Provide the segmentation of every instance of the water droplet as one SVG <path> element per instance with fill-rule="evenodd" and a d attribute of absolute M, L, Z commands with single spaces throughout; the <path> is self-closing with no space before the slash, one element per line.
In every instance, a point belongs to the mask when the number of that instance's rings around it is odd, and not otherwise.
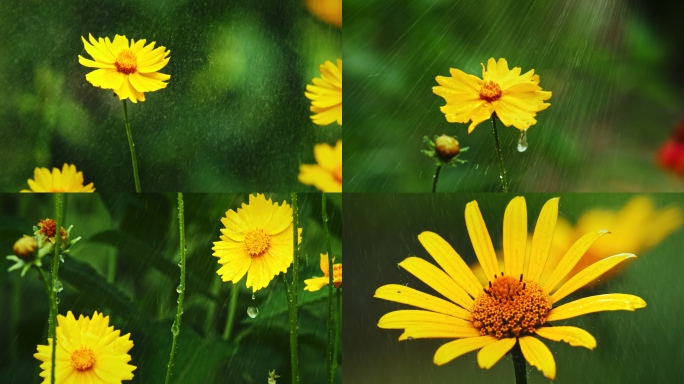
<path fill-rule="evenodd" d="M 179 267 L 181 267 L 181 263 L 180 262 L 176 265 Z"/>
<path fill-rule="evenodd" d="M 54 288 L 53 286 L 53 291 L 60 293 L 63 289 L 63 285 L 58 279 L 55 283 Z"/>
<path fill-rule="evenodd" d="M 255 295 L 253 292 L 252 296 L 252 300 L 255 300 Z"/>
<path fill-rule="evenodd" d="M 180 293 L 182 288 L 180 285 L 176 288 L 176 290 L 179 294 Z"/>
<path fill-rule="evenodd" d="M 407 339 L 408 341 L 412 341 L 413 339 L 413 337 L 408 337 Z"/>
<path fill-rule="evenodd" d="M 255 318 L 258 316 L 259 312 L 258 308 L 254 307 L 248 307 L 247 312 L 247 313 L 250 318 Z"/>
<path fill-rule="evenodd" d="M 522 153 L 526 151 L 528 147 L 527 134 L 527 129 L 523 129 L 525 130 L 522 130 L 520 136 L 517 146 L 517 150 Z"/>
<path fill-rule="evenodd" d="M 59 304 L 60 302 L 60 301 L 59 297 L 56 297 L 55 300 L 56 304 Z"/>

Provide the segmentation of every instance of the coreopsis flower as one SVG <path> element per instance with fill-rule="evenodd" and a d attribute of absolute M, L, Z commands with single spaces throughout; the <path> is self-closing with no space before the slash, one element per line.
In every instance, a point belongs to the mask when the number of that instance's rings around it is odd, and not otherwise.
<path fill-rule="evenodd" d="M 512 126 L 520 130 L 526 130 L 537 122 L 535 118 L 537 112 L 547 108 L 551 105 L 543 102 L 552 96 L 551 92 L 543 91 L 539 84 L 539 75 L 535 75 L 533 69 L 521 75 L 521 70 L 518 66 L 509 70 L 507 61 L 501 57 L 497 63 L 493 58 L 489 58 L 487 68 L 482 64 L 483 79 L 454 68 L 450 69 L 451 77 L 436 76 L 436 80 L 441 85 L 433 87 L 433 92 L 446 100 L 447 104 L 439 108 L 445 115 L 448 122 L 459 123 L 471 122 L 467 132 L 471 133 L 478 124 L 488 119 L 495 113 L 506 127 Z"/>
<path fill-rule="evenodd" d="M 57 341 L 55 365 L 55 377 L 56 383 L 90 384 L 113 384 L 134 379 L 133 371 L 137 368 L 129 364 L 131 357 L 128 353 L 133 346 L 133 341 L 130 340 L 130 333 L 120 337 L 120 331 L 109 325 L 109 317 L 95 311 L 92 318 L 81 315 L 76 319 L 70 310 L 66 316 L 61 315 L 57 316 L 58 325 L 56 329 L 56 337 Z M 52 361 L 52 338 L 48 338 L 48 345 L 38 345 L 34 357 L 42 362 L 40 376 L 44 378 L 43 384 L 51 383 Z"/>
<path fill-rule="evenodd" d="M 84 177 L 82 172 L 78 171 L 74 165 L 70 165 L 65 163 L 61 171 L 57 168 L 53 168 L 52 172 L 46 168 L 36 168 L 34 171 L 34 179 L 28 179 L 28 184 L 31 190 L 21 190 L 21 192 L 94 192 L 93 182 L 84 186 Z"/>
<path fill-rule="evenodd" d="M 564 283 L 560 283 L 593 243 L 609 231 L 595 230 L 584 235 L 569 248 L 551 275 L 546 280 L 540 279 L 551 247 L 558 211 L 558 198 L 551 199 L 544 206 L 535 227 L 529 261 L 525 263 L 527 248 L 527 212 L 524 197 L 516 197 L 508 204 L 503 219 L 504 271 L 501 270 L 486 226 L 476 201 L 468 203 L 465 210 L 466 226 L 478 260 L 488 279 L 487 284 L 481 284 L 468 266 L 453 248 L 440 236 L 431 232 L 423 232 L 417 238 L 441 268 L 417 257 L 410 257 L 398 264 L 447 299 L 447 300 L 401 285 L 393 284 L 380 287 L 374 297 L 417 307 L 422 310 L 400 310 L 388 313 L 379 320 L 378 327 L 388 329 L 404 329 L 398 340 L 425 338 L 456 338 L 438 348 L 433 358 L 434 364 L 441 365 L 469 352 L 479 350 L 477 358 L 480 368 L 490 369 L 518 343 L 527 363 L 542 371 L 549 380 L 556 377 L 556 365 L 553 355 L 546 345 L 534 336 L 592 349 L 597 345 L 595 338 L 587 331 L 573 326 L 551 326 L 551 322 L 560 321 L 595 312 L 621 310 L 633 311 L 646 306 L 645 301 L 637 296 L 625 294 L 606 294 L 587 297 L 563 304 L 559 303 L 566 297 L 623 261 L 634 258 L 633 254 L 624 253 L 605 258 L 584 269 Z"/>
<path fill-rule="evenodd" d="M 155 41 L 145 46 L 146 40 L 128 40 L 126 36 L 116 35 L 112 42 L 108 37 L 95 39 L 92 35 L 88 35 L 90 43 L 82 37 L 85 50 L 95 61 L 87 59 L 79 55 L 79 63 L 87 67 L 98 68 L 86 75 L 86 80 L 96 87 L 114 90 L 120 100 L 130 99 L 133 103 L 145 100 L 144 92 L 151 92 L 167 87 L 166 81 L 170 79 L 170 75 L 157 72 L 168 64 L 170 51 L 166 50 L 164 45 L 154 49 Z"/>
<path fill-rule="evenodd" d="M 315 114 L 310 117 L 315 124 L 323 126 L 337 122 L 337 124 L 342 125 L 342 60 L 338 58 L 336 65 L 329 61 L 319 66 L 321 77 L 312 79 L 313 85 L 309 84 L 306 87 L 305 96 L 311 100 L 311 105 L 310 110 Z"/>
<path fill-rule="evenodd" d="M 324 286 L 328 285 L 329 281 L 329 265 L 328 254 L 320 254 L 320 268 L 324 275 L 323 277 L 312 278 L 304 280 L 305 286 L 304 290 L 313 292 L 319 290 Z M 339 288 L 342 284 L 342 263 L 333 264 L 333 284 L 335 288 Z M 333 261 L 334 263 L 334 256 Z"/>
<path fill-rule="evenodd" d="M 306 5 L 309 11 L 318 18 L 323 21 L 338 28 L 342 28 L 342 0 L 307 0 Z"/>
<path fill-rule="evenodd" d="M 316 144 L 314 148 L 314 154 L 317 164 L 304 164 L 300 165 L 300 171 L 298 178 L 301 183 L 308 185 L 312 185 L 324 192 L 342 192 L 342 140 L 338 140 L 334 148 L 326 143 Z"/>
<path fill-rule="evenodd" d="M 684 176 L 684 122 L 681 122 L 675 130 L 671 138 L 667 140 L 659 150 L 657 156 L 657 161 L 660 166 L 670 171 L 678 176 Z"/>
<path fill-rule="evenodd" d="M 253 292 L 266 287 L 273 278 L 280 273 L 285 273 L 293 260 L 293 217 L 292 208 L 285 202 L 280 205 L 273 203 L 271 199 L 267 200 L 263 194 L 249 195 L 249 204 L 244 204 L 235 211 L 229 209 L 226 213 L 226 217 L 221 220 L 225 227 L 221 232 L 220 241 L 214 243 L 214 256 L 219 258 L 218 263 L 223 266 L 217 271 L 223 281 L 230 281 L 235 284 L 247 274 L 246 287 L 252 287 Z M 301 242 L 301 228 L 299 228 L 299 242 Z"/>

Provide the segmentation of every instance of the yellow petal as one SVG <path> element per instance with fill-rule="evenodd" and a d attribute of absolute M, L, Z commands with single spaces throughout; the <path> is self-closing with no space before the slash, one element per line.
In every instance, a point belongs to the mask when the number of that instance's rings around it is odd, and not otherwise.
<path fill-rule="evenodd" d="M 553 238 L 558 214 L 559 198 L 552 198 L 546 202 L 541 211 L 535 227 L 532 244 L 528 269 L 527 278 L 532 281 L 538 282 L 541 276 L 547 261 Z"/>
<path fill-rule="evenodd" d="M 572 346 L 579 346 L 587 348 L 591 350 L 596 347 L 596 339 L 588 332 L 580 328 L 569 326 L 555 326 L 553 327 L 544 327 L 536 329 L 536 334 L 547 339 L 558 342 L 563 341 L 568 343 Z"/>
<path fill-rule="evenodd" d="M 476 201 L 472 201 L 466 205 L 465 214 L 465 218 L 468 232 L 475 252 L 488 280 L 491 281 L 500 273 L 499 266 L 489 233 L 487 229 Z"/>
<path fill-rule="evenodd" d="M 116 67 L 112 64 L 111 64 L 89 60 L 79 55 L 78 58 L 80 64 L 85 66 L 87 67 L 98 68 L 109 69 L 113 69 Z"/>
<path fill-rule="evenodd" d="M 436 312 L 443 313 L 466 320 L 470 320 L 471 316 L 470 312 L 454 304 L 447 301 L 402 285 L 391 284 L 380 287 L 376 291 L 374 297 L 390 301 L 406 304 Z"/>
<path fill-rule="evenodd" d="M 583 298 L 560 306 L 551 310 L 546 321 L 553 321 L 562 320 L 579 316 L 586 314 L 605 311 L 626 310 L 632 311 L 646 306 L 646 302 L 638 296 L 623 294 L 604 294 Z"/>
<path fill-rule="evenodd" d="M 572 269 L 591 245 L 599 238 L 609 232 L 606 230 L 599 230 L 601 231 L 591 232 L 586 234 L 576 241 L 565 254 L 546 282 L 543 289 L 547 292 L 551 292 Z"/>
<path fill-rule="evenodd" d="M 378 323 L 378 327 L 385 329 L 404 329 L 404 333 L 399 338 L 399 342 L 411 338 L 458 338 L 475 337 L 480 336 L 479 331 L 474 327 L 470 321 L 460 319 L 447 315 L 429 311 L 411 310 L 401 310 L 388 313 L 381 318 Z"/>
<path fill-rule="evenodd" d="M 147 73 L 156 72 L 165 67 L 168 63 L 170 59 L 168 58 L 162 60 L 158 62 L 153 63 L 149 65 L 143 66 L 139 66 L 137 70 L 141 73 Z"/>
<path fill-rule="evenodd" d="M 325 276 L 321 277 L 309 279 L 304 280 L 305 285 L 306 285 L 303 290 L 312 292 L 320 290 L 323 287 L 327 285 L 329 281 L 329 277 Z"/>
<path fill-rule="evenodd" d="M 504 265 L 505 271 L 508 276 L 517 277 L 523 274 L 523 269 L 527 243 L 527 212 L 526 203 L 524 197 L 519 196 L 510 201 L 505 211 L 504 218 L 503 235 Z"/>
<path fill-rule="evenodd" d="M 443 365 L 460 356 L 486 346 L 499 340 L 494 337 L 488 335 L 486 336 L 482 336 L 457 340 L 445 344 L 439 347 L 436 352 L 433 359 L 434 364 L 439 365 Z"/>
<path fill-rule="evenodd" d="M 628 259 L 636 258 L 636 255 L 625 253 L 616 255 L 601 260 L 584 269 L 575 275 L 560 287 L 551 297 L 553 303 L 555 303 L 577 290 L 581 288 L 595 279 L 621 262 Z"/>
<path fill-rule="evenodd" d="M 493 366 L 505 355 L 511 350 L 517 341 L 515 338 L 508 338 L 499 340 L 484 347 L 478 352 L 477 358 L 480 368 L 485 369 L 489 369 Z"/>
<path fill-rule="evenodd" d="M 555 379 L 556 373 L 556 366 L 555 361 L 551 352 L 545 344 L 536 338 L 529 336 L 518 338 L 523 355 L 529 364 L 535 367 L 539 370 L 542 371 L 545 377 L 551 380 Z"/>
<path fill-rule="evenodd" d="M 471 308 L 473 301 L 464 290 L 445 273 L 441 270 L 423 259 L 416 257 L 410 257 L 398 264 L 403 268 L 425 283 L 436 291 L 460 306 L 468 310 Z"/>
<path fill-rule="evenodd" d="M 481 292 L 483 287 L 475 276 L 470 268 L 448 242 L 436 233 L 426 231 L 420 234 L 418 238 L 422 245 L 447 274 L 467 292 L 473 297 L 477 297 Z"/>

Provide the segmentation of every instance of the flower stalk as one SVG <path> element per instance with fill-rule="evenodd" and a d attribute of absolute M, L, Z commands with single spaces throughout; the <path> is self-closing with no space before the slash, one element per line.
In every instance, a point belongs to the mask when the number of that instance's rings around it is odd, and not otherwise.
<path fill-rule="evenodd" d="M 495 142 L 499 165 L 500 171 L 500 177 L 502 182 L 503 192 L 508 192 L 508 185 L 506 177 L 506 173 L 503 162 L 502 152 L 501 152 L 496 122 L 496 113 L 492 113 L 491 120 L 492 123 Z"/>
<path fill-rule="evenodd" d="M 49 335 L 52 339 L 51 384 L 55 384 L 55 372 L 56 346 L 57 342 L 56 337 L 56 332 L 58 308 L 58 273 L 61 250 L 61 233 L 63 214 L 63 194 L 58 192 L 55 196 L 55 215 L 56 229 L 54 251 L 52 262 L 51 277 L 51 290 L 49 293 L 50 308 Z"/>
<path fill-rule="evenodd" d="M 185 286 L 186 247 L 185 246 L 184 215 L 184 206 L 183 195 L 180 191 L 178 194 L 178 215 L 179 225 L 180 247 L 180 283 L 178 293 L 179 293 L 177 310 L 175 319 L 171 329 L 173 336 L 172 347 L 168 363 L 165 383 L 169 384 L 171 376 L 177 345 L 177 339 L 180 331 L 181 319 L 183 312 L 183 305 Z"/>
<path fill-rule="evenodd" d="M 133 171 L 136 191 L 136 193 L 141 193 L 141 189 L 139 180 L 138 171 L 137 161 L 134 142 L 133 141 L 130 125 L 128 117 L 126 99 L 124 99 L 123 102 L 124 117 L 127 136 L 130 150 L 131 154 Z"/>
<path fill-rule="evenodd" d="M 231 287 L 231 294 L 229 302 L 227 320 L 222 337 L 225 341 L 229 340 L 231 334 L 235 316 L 237 300 L 239 289 L 234 283 Z"/>
<path fill-rule="evenodd" d="M 441 163 L 440 165 L 437 165 L 435 173 L 433 177 L 432 192 L 433 193 L 437 192 L 436 191 L 437 184 L 439 177 L 440 172 L 442 167 Z"/>
<path fill-rule="evenodd" d="M 335 341 L 333 360 L 333 374 L 336 369 L 338 364 L 338 352 L 341 333 L 342 309 L 341 292 L 341 288 L 336 289 L 337 313 L 337 317 Z"/>
<path fill-rule="evenodd" d="M 327 330 L 327 365 L 329 376 L 329 383 L 333 384 L 334 380 L 333 347 L 333 310 L 333 287 L 334 289 L 333 280 L 333 261 L 334 257 L 333 255 L 330 241 L 326 203 L 327 198 L 325 192 L 322 195 L 322 218 L 328 255 L 328 275 L 329 279 L 328 284 L 328 307 Z"/>
<path fill-rule="evenodd" d="M 297 282 L 298 278 L 299 254 L 298 214 L 297 193 L 291 193 L 293 216 L 293 251 L 292 286 L 288 283 L 287 278 L 285 273 L 281 274 L 286 293 L 288 305 L 289 328 L 292 380 L 292 384 L 299 384 L 300 380 L 299 374 L 298 353 L 298 331 L 297 308 L 297 292 L 298 286 Z"/>
<path fill-rule="evenodd" d="M 515 380 L 516 384 L 527 384 L 526 363 L 520 347 L 519 343 L 516 342 L 511 352 L 514 366 L 515 376 Z"/>

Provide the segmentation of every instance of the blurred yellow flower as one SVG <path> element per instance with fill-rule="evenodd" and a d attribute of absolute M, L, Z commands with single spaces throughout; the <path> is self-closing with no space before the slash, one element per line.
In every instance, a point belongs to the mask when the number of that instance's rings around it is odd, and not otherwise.
<path fill-rule="evenodd" d="M 21 192 L 94 192 L 93 182 L 84 186 L 84 178 L 82 172 L 77 172 L 75 165 L 70 165 L 65 163 L 61 171 L 57 168 L 53 168 L 52 173 L 46 168 L 36 168 L 34 171 L 34 180 L 29 178 L 28 183 L 30 190 L 21 190 Z"/>
<path fill-rule="evenodd" d="M 305 164 L 300 165 L 300 171 L 298 178 L 301 183 L 308 185 L 312 185 L 324 192 L 342 192 L 342 140 L 338 140 L 334 148 L 326 143 L 314 145 L 314 156 L 318 164 L 309 165 Z"/>
<path fill-rule="evenodd" d="M 167 87 L 166 81 L 170 79 L 170 75 L 157 72 L 168 64 L 170 51 L 165 50 L 163 46 L 154 49 L 155 42 L 145 46 L 146 40 L 130 40 L 130 45 L 126 36 L 116 35 L 112 42 L 108 37 L 95 40 L 93 36 L 89 35 L 90 43 L 81 37 L 86 51 L 95 61 L 87 59 L 79 55 L 79 63 L 87 67 L 98 68 L 86 75 L 86 80 L 96 87 L 113 90 L 121 100 L 129 99 L 134 103 L 145 100 L 144 92 L 151 92 Z"/>
<path fill-rule="evenodd" d="M 486 69 L 482 63 L 483 79 L 454 68 L 450 69 L 451 77 L 436 76 L 436 80 L 441 85 L 433 87 L 433 92 L 446 100 L 447 104 L 440 108 L 445 115 L 448 122 L 459 123 L 465 123 L 472 121 L 468 129 L 469 134 L 480 123 L 490 118 L 493 113 L 497 115 L 503 124 L 508 127 L 512 125 L 520 130 L 526 130 L 537 122 L 535 119 L 536 113 L 551 106 L 543 101 L 552 97 L 552 92 L 543 91 L 539 85 L 539 75 L 534 75 L 534 69 L 522 75 L 519 66 L 509 70 L 507 61 L 501 57 L 497 63 L 493 58 L 489 58 Z"/>
<path fill-rule="evenodd" d="M 320 268 L 324 275 L 323 277 L 312 278 L 304 280 L 306 286 L 304 290 L 313 292 L 319 290 L 324 286 L 328 285 L 329 281 L 329 265 L 328 254 L 320 254 Z M 342 284 L 342 263 L 333 264 L 333 284 L 335 288 L 339 288 Z M 334 263 L 334 257 L 333 260 Z"/>
<path fill-rule="evenodd" d="M 133 347 L 133 343 L 130 339 L 130 333 L 120 337 L 120 331 L 109 325 L 109 316 L 104 316 L 96 311 L 92 318 L 80 315 L 77 321 L 70 310 L 66 317 L 61 315 L 57 316 L 58 325 L 56 329 L 57 343 L 56 349 L 55 374 L 56 383 L 85 384 L 102 384 L 119 383 L 133 379 L 133 371 L 137 368 L 127 363 L 132 359 L 127 352 Z M 38 345 L 34 357 L 42 362 L 40 376 L 44 378 L 43 384 L 51 383 L 52 359 L 52 338 L 48 338 L 48 345 Z"/>
<path fill-rule="evenodd" d="M 388 313 L 379 320 L 378 327 L 386 329 L 404 329 L 398 340 L 422 338 L 456 338 L 437 349 L 433 360 L 436 365 L 443 365 L 464 354 L 478 350 L 477 359 L 480 368 L 489 369 L 518 344 L 522 354 L 529 364 L 541 370 L 546 378 L 554 380 L 556 373 L 556 365 L 552 352 L 534 335 L 554 341 L 564 341 L 572 345 L 592 349 L 596 347 L 596 339 L 585 330 L 571 326 L 551 326 L 550 322 L 563 320 L 595 312 L 621 310 L 633 311 L 646 306 L 645 301 L 637 296 L 625 294 L 608 294 L 586 297 L 558 306 L 561 300 L 620 263 L 636 256 L 627 253 L 615 255 L 596 262 L 564 283 L 560 283 L 593 243 L 608 232 L 603 230 L 586 233 L 568 249 L 561 261 L 542 285 L 542 272 L 547 261 L 558 214 L 558 198 L 551 199 L 543 207 L 535 228 L 529 260 L 525 262 L 527 250 L 527 209 L 524 197 L 516 197 L 507 205 L 503 221 L 504 267 L 502 272 L 487 229 L 476 201 L 468 203 L 465 210 L 465 220 L 469 236 L 479 262 L 487 277 L 487 284 L 482 284 L 456 251 L 440 236 L 431 232 L 423 232 L 417 238 L 441 268 L 417 257 L 410 257 L 401 262 L 400 266 L 450 301 L 398 284 L 385 285 L 377 289 L 374 297 L 416 307 L 424 310 L 399 310 Z"/>
<path fill-rule="evenodd" d="M 267 200 L 263 194 L 249 195 L 249 204 L 244 204 L 236 211 L 228 210 L 225 217 L 220 220 L 226 226 L 221 231 L 220 241 L 214 243 L 214 256 L 219 258 L 218 263 L 223 266 L 217 271 L 224 282 L 230 281 L 235 284 L 248 274 L 246 286 L 253 288 L 253 292 L 266 287 L 273 278 L 280 273 L 285 273 L 293 260 L 293 215 L 292 208 L 285 202 L 280 205 L 273 203 L 271 199 Z M 299 233 L 299 242 L 301 243 L 301 227 Z"/>
<path fill-rule="evenodd" d="M 337 66 L 331 62 L 327 61 L 319 67 L 321 74 L 321 78 L 316 78 L 312 79 L 313 85 L 309 84 L 306 88 L 305 96 L 312 101 L 310 109 L 315 114 L 310 117 L 315 124 L 323 126 L 336 122 L 342 126 L 342 60 L 337 58 Z"/>
<path fill-rule="evenodd" d="M 342 0 L 307 0 L 306 5 L 310 12 L 321 20 L 336 27 L 341 28 L 342 26 Z"/>

